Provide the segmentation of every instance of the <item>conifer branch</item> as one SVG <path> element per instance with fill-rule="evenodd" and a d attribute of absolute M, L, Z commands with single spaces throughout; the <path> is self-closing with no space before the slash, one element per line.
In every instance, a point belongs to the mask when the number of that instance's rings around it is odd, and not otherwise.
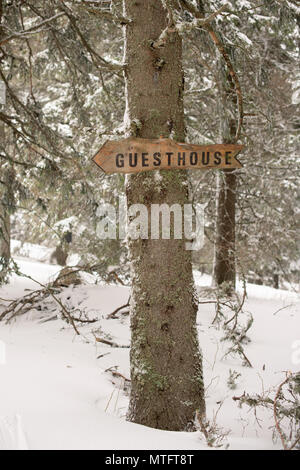
<path fill-rule="evenodd" d="M 165 46 L 168 36 L 168 35 L 176 32 L 179 33 L 199 27 L 203 27 L 207 25 L 214 20 L 217 16 L 223 12 L 228 9 L 227 3 L 207 17 L 199 17 L 195 18 L 193 22 L 183 22 L 177 23 L 174 19 L 173 10 L 174 6 L 173 4 L 173 0 L 162 0 L 165 7 L 168 12 L 169 21 L 167 26 L 162 32 L 158 39 L 151 43 L 151 47 L 154 49 L 160 48 Z"/>
<path fill-rule="evenodd" d="M 30 35 L 35 34 L 42 32 L 41 28 L 46 25 L 52 22 L 60 17 L 64 16 L 66 14 L 64 12 L 60 12 L 52 17 L 45 20 L 25 30 L 20 31 L 18 32 L 14 32 L 10 35 L 0 40 L 0 46 L 4 45 L 5 44 L 14 39 L 21 39 Z"/>
<path fill-rule="evenodd" d="M 85 10 L 86 11 L 103 18 L 106 18 L 122 26 L 131 23 L 130 19 L 124 16 L 106 9 L 100 7 L 104 5 L 99 2 L 94 2 L 83 0 L 82 1 L 78 0 L 70 0 L 72 4 Z"/>
<path fill-rule="evenodd" d="M 84 47 L 89 53 L 93 60 L 96 59 L 98 64 L 101 68 L 105 68 L 115 72 L 120 72 L 124 70 L 124 65 L 116 62 L 111 62 L 105 59 L 98 54 L 92 47 L 86 39 L 84 35 L 77 24 L 77 18 L 72 14 L 66 8 L 62 3 L 60 7 L 64 12 L 68 18 L 73 28 L 77 34 L 81 42 Z"/>
<path fill-rule="evenodd" d="M 214 30 L 213 26 L 209 23 L 217 16 L 217 12 L 215 12 L 206 19 L 212 18 L 211 20 L 203 23 L 201 26 L 208 32 L 212 40 L 215 44 L 220 53 L 223 57 L 227 66 L 229 73 L 233 80 L 235 87 L 235 91 L 237 96 L 238 112 L 238 121 L 236 133 L 234 142 L 237 142 L 239 140 L 243 123 L 244 112 L 243 111 L 243 99 L 242 92 L 240 84 L 239 79 L 232 64 L 229 56 L 218 34 Z M 196 18 L 200 20 L 204 20 L 204 13 L 199 11 L 189 0 L 180 0 L 183 6 Z M 218 9 L 218 15 L 220 12 Z"/>

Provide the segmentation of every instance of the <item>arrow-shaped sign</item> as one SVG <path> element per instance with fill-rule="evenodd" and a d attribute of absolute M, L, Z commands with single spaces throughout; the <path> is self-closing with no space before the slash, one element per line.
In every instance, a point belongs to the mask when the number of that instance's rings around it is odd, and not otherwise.
<path fill-rule="evenodd" d="M 93 161 L 106 173 L 135 173 L 146 171 L 161 169 L 227 169 L 242 168 L 241 163 L 237 160 L 236 156 L 244 147 L 243 145 L 227 144 L 203 145 L 204 146 L 176 142 L 170 139 L 146 139 L 130 137 L 119 141 L 107 141 L 93 158 Z"/>

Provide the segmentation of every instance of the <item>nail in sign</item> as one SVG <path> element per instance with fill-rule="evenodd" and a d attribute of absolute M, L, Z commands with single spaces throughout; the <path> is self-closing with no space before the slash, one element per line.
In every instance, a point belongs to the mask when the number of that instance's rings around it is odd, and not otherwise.
<path fill-rule="evenodd" d="M 170 139 L 146 139 L 130 137 L 119 141 L 107 141 L 93 158 L 93 161 L 106 173 L 136 173 L 146 171 L 164 169 L 232 169 L 243 168 L 236 156 L 244 147 L 243 145 L 227 144 L 203 145 L 204 146 L 176 142 Z"/>

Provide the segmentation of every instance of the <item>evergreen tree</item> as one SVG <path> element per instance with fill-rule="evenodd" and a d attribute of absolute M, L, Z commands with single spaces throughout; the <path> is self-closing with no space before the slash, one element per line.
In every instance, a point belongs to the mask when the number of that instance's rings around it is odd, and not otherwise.
<path fill-rule="evenodd" d="M 177 430 L 192 429 L 196 409 L 204 413 L 204 392 L 201 357 L 199 352 L 196 328 L 197 303 L 195 298 L 190 251 L 185 251 L 185 240 L 156 240 L 130 239 L 129 244 L 130 253 L 132 290 L 131 297 L 131 379 L 132 385 L 128 418 L 135 422 L 160 429 Z M 145 138 L 168 137 L 171 133 L 177 141 L 183 142 L 185 138 L 183 104 L 182 46 L 180 37 L 176 31 L 168 34 L 161 47 L 155 47 L 154 42 L 161 37 L 165 29 L 173 27 L 173 18 L 168 1 L 145 0 L 139 3 L 125 0 L 125 13 L 132 20 L 126 27 L 125 49 L 126 105 L 125 123 L 129 134 Z M 150 219 L 151 204 L 178 203 L 182 206 L 188 202 L 187 175 L 185 171 L 161 171 L 158 179 L 153 171 L 127 177 L 126 190 L 128 205 L 140 203 L 146 205 Z"/>

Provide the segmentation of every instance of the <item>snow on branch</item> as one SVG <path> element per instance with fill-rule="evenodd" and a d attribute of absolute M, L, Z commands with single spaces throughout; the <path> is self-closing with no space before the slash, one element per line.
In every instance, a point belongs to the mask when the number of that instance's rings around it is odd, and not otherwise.
<path fill-rule="evenodd" d="M 4 45 L 5 44 L 14 39 L 18 39 L 22 38 L 27 37 L 32 34 L 35 34 L 40 32 L 43 31 L 42 27 L 61 17 L 65 15 L 65 13 L 64 12 L 60 12 L 52 17 L 45 20 L 25 30 L 20 31 L 18 32 L 14 32 L 10 35 L 6 37 L 3 38 L 0 42 L 0 46 Z"/>
<path fill-rule="evenodd" d="M 220 14 L 225 11 L 229 11 L 227 4 L 222 5 L 222 7 L 212 13 L 207 17 L 197 17 L 191 22 L 182 22 L 176 23 L 174 16 L 175 6 L 173 0 L 161 0 L 164 6 L 168 13 L 168 19 L 169 19 L 167 27 L 164 29 L 158 39 L 150 44 L 153 49 L 164 47 L 166 43 L 168 35 L 176 32 L 180 33 L 199 27 L 203 27 L 211 22 Z"/>
<path fill-rule="evenodd" d="M 115 61 L 109 61 L 100 56 L 89 43 L 84 34 L 81 30 L 78 24 L 78 18 L 74 16 L 70 10 L 66 8 L 62 3 L 60 7 L 68 18 L 71 24 L 73 29 L 77 35 L 82 44 L 85 49 L 90 55 L 94 64 L 101 68 L 105 68 L 117 73 L 123 71 L 124 65 L 119 63 Z"/>
<path fill-rule="evenodd" d="M 115 11 L 111 11 L 111 9 L 104 9 L 103 6 L 111 6 L 109 2 L 98 2 L 86 0 L 70 0 L 72 4 L 78 6 L 86 11 L 98 16 L 109 19 L 118 24 L 123 25 L 129 24 L 132 21 L 119 13 Z"/>
<path fill-rule="evenodd" d="M 239 79 L 228 54 L 219 35 L 215 31 L 213 27 L 209 21 L 206 22 L 201 25 L 209 34 L 226 63 L 229 73 L 234 83 L 237 98 L 238 114 L 238 121 L 236 134 L 235 139 L 235 143 L 239 140 L 243 123 L 244 112 L 243 109 L 243 99 L 242 92 L 240 84 Z M 188 0 L 180 0 L 181 4 L 197 19 L 204 20 L 204 15 Z M 208 18 L 212 17 L 211 14 Z M 220 10 L 217 11 L 220 13 Z"/>

